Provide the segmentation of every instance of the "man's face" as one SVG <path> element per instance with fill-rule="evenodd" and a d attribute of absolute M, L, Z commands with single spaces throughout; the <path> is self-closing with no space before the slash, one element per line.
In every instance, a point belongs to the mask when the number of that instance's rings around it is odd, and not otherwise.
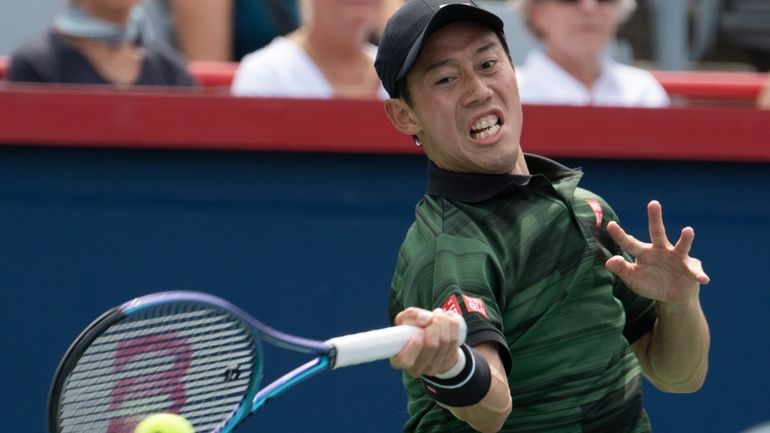
<path fill-rule="evenodd" d="M 452 171 L 495 174 L 512 173 L 521 156 L 520 143 L 522 115 L 514 69 L 497 35 L 492 29 L 470 22 L 455 22 L 442 27 L 429 37 L 417 62 L 410 72 L 407 81 L 412 103 L 408 109 L 415 129 L 408 132 L 418 137 L 428 157 L 441 168 Z"/>
<path fill-rule="evenodd" d="M 126 19 L 133 8 L 139 4 L 142 0 L 80 0 L 73 3 L 94 15 L 121 24 L 122 24 L 122 20 Z"/>
<path fill-rule="evenodd" d="M 596 59 L 616 33 L 619 23 L 619 1 L 580 0 L 569 2 L 558 0 L 541 0 L 533 3 L 529 16 L 532 24 L 541 34 L 541 38 L 546 50 L 553 55 L 564 56 L 575 59 L 587 58 Z"/>

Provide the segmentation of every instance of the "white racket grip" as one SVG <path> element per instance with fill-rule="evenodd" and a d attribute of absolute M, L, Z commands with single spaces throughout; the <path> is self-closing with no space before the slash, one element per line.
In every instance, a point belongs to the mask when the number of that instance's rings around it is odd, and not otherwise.
<path fill-rule="evenodd" d="M 325 342 L 336 348 L 336 357 L 332 369 L 366 363 L 389 358 L 399 353 L 419 328 L 411 325 L 400 325 L 386 328 L 332 338 Z M 459 322 L 458 337 L 458 344 L 463 344 L 467 333 L 467 327 L 465 321 L 458 315 Z"/>

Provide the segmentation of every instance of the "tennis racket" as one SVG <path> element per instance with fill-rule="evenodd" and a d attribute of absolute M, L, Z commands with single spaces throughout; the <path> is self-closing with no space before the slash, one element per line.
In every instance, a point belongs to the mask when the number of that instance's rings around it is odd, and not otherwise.
<path fill-rule="evenodd" d="M 398 353 L 416 331 L 415 327 L 404 325 L 317 341 L 293 336 L 268 327 L 237 307 L 222 299 L 205 293 L 177 291 L 156 293 L 134 299 L 106 312 L 89 325 L 69 347 L 58 367 L 51 387 L 48 405 L 48 423 L 50 433 L 132 433 L 136 425 L 148 415 L 165 412 L 181 414 L 192 423 L 197 433 L 229 433 L 250 414 L 256 412 L 269 400 L 295 385 L 322 371 L 385 359 Z M 312 359 L 261 388 L 263 358 L 262 341 L 293 351 L 314 355 Z M 460 316 L 460 345 L 465 340 L 465 323 Z"/>

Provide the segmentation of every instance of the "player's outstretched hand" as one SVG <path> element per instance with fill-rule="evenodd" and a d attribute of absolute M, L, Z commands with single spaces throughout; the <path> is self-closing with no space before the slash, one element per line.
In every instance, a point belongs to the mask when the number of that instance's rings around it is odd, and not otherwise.
<path fill-rule="evenodd" d="M 391 365 L 395 368 L 405 370 L 414 377 L 418 377 L 422 375 L 433 376 L 447 371 L 454 366 L 458 358 L 458 350 L 459 316 L 455 313 L 438 309 L 431 311 L 413 307 L 409 307 L 398 314 L 395 319 L 395 325 L 412 325 L 420 328 L 401 351 L 390 359 Z"/>
<path fill-rule="evenodd" d="M 607 228 L 610 234 L 620 247 L 636 259 L 632 262 L 628 262 L 621 256 L 614 256 L 606 262 L 607 269 L 616 274 L 633 290 L 641 296 L 658 301 L 679 304 L 688 303 L 698 295 L 700 285 L 709 283 L 709 277 L 704 273 L 700 260 L 689 256 L 694 238 L 694 230 L 690 227 L 685 227 L 675 245 L 671 244 L 667 237 L 662 217 L 662 208 L 659 202 L 651 201 L 648 205 L 649 232 L 651 243 L 644 243 L 627 234 L 616 222 L 610 222 Z"/>

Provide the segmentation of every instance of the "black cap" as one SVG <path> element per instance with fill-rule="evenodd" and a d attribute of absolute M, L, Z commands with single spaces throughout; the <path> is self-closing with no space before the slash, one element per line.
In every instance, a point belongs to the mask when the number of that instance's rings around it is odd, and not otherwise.
<path fill-rule="evenodd" d="M 430 34 L 445 25 L 457 21 L 473 21 L 490 27 L 502 36 L 503 32 L 503 22 L 498 16 L 480 7 L 470 0 L 407 0 L 404 4 L 388 21 L 381 38 L 376 58 L 375 67 L 385 89 L 391 97 L 397 97 L 396 85 L 411 69 L 422 51 L 425 41 Z M 504 37 L 501 42 L 505 44 Z"/>

